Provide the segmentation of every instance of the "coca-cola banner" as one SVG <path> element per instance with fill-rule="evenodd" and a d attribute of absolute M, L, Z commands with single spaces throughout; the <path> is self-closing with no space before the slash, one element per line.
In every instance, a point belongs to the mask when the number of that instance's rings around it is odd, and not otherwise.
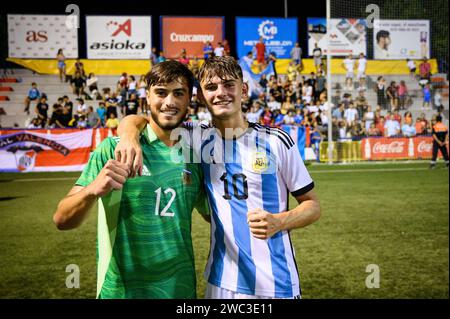
<path fill-rule="evenodd" d="M 433 138 L 430 136 L 419 136 L 421 137 L 405 138 L 366 138 L 361 141 L 361 148 L 362 158 L 366 160 L 404 159 L 431 159 L 432 155 L 432 150 Z"/>

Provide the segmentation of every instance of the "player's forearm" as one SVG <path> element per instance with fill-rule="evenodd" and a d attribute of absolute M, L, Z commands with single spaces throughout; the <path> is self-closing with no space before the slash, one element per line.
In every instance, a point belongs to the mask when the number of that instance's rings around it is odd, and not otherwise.
<path fill-rule="evenodd" d="M 142 130 L 144 129 L 147 123 L 147 121 L 144 117 L 136 115 L 129 115 L 125 117 L 124 117 L 120 123 L 117 131 L 118 135 L 122 137 L 123 136 L 135 137 L 137 138 Z"/>
<path fill-rule="evenodd" d="M 55 224 L 59 230 L 67 230 L 75 228 L 81 225 L 82 222 L 98 198 L 91 192 L 89 187 L 87 187 L 76 193 L 71 195 L 67 195 L 58 205 L 57 210 L 54 215 L 53 220 Z"/>
<path fill-rule="evenodd" d="M 293 209 L 276 215 L 280 222 L 280 230 L 290 230 L 305 227 L 313 223 L 319 219 L 321 215 L 321 211 L 320 204 L 318 200 L 306 200 Z"/>

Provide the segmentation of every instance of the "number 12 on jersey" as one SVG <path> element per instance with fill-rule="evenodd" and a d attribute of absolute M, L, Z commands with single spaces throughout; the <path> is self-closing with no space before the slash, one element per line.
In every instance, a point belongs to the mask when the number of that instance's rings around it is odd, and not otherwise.
<path fill-rule="evenodd" d="M 171 194 L 171 198 L 161 212 L 159 211 L 160 207 L 161 195 L 161 187 L 154 192 L 157 194 L 155 210 L 155 215 L 157 215 L 169 217 L 174 217 L 174 213 L 172 212 L 168 212 L 169 209 L 176 196 L 176 194 L 175 190 L 171 188 L 167 188 L 164 192 L 164 194 L 168 194 L 169 193 Z"/>

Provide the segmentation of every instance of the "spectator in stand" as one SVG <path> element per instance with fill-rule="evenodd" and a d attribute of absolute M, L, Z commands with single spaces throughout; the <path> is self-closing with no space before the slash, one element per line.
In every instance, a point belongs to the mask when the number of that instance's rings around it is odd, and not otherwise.
<path fill-rule="evenodd" d="M 204 47 L 203 48 L 204 60 L 208 59 L 213 56 L 214 52 L 213 46 L 212 45 L 210 41 L 207 41 Z"/>
<path fill-rule="evenodd" d="M 281 103 L 277 101 L 273 95 L 270 95 L 269 102 L 267 104 L 270 109 L 271 113 L 272 112 L 276 110 L 280 110 L 281 108 Z"/>
<path fill-rule="evenodd" d="M 139 110 L 139 103 L 136 97 L 136 94 L 132 93 L 129 98 L 125 103 L 125 115 L 136 114 L 138 114 Z"/>
<path fill-rule="evenodd" d="M 295 113 L 293 109 L 291 109 L 284 115 L 283 122 L 286 125 L 294 125 L 295 121 L 294 120 Z"/>
<path fill-rule="evenodd" d="M 219 57 L 224 56 L 225 52 L 225 50 L 223 46 L 222 42 L 218 42 L 218 43 L 217 47 L 214 50 L 214 55 Z"/>
<path fill-rule="evenodd" d="M 190 59 L 188 58 L 186 49 L 182 49 L 180 56 L 178 60 L 181 63 L 189 67 L 190 63 Z"/>
<path fill-rule="evenodd" d="M 375 126 L 375 122 L 374 124 L 375 118 L 375 114 L 372 110 L 371 106 L 369 104 L 367 107 L 367 111 L 364 113 L 363 120 L 365 123 L 365 128 L 367 132 L 373 123 L 374 127 Z"/>
<path fill-rule="evenodd" d="M 408 59 L 407 60 L 407 66 L 410 72 L 410 76 L 412 80 L 415 80 L 416 78 L 416 65 L 414 60 Z"/>
<path fill-rule="evenodd" d="M 95 75 L 95 74 L 91 72 L 86 80 L 86 86 L 88 87 L 90 94 L 89 98 L 90 97 L 93 100 L 97 100 L 101 99 L 101 97 L 98 91 L 98 79 Z"/>
<path fill-rule="evenodd" d="M 288 96 L 287 95 L 285 102 L 283 102 L 281 108 L 281 112 L 282 114 L 286 114 L 289 110 L 294 109 L 294 104 L 292 102 L 290 97 Z"/>
<path fill-rule="evenodd" d="M 318 48 L 318 43 L 315 43 L 314 48 L 312 53 L 313 55 L 314 63 L 316 70 L 316 71 L 318 74 L 322 64 L 322 54 L 323 56 L 322 50 L 319 46 Z"/>
<path fill-rule="evenodd" d="M 335 117 L 338 121 L 343 119 L 345 111 L 345 107 L 344 103 L 340 103 L 339 106 L 340 107 L 335 108 L 332 114 L 332 117 Z"/>
<path fill-rule="evenodd" d="M 374 88 L 375 91 L 377 95 L 377 105 L 380 105 L 383 110 L 387 109 L 386 108 L 386 92 L 385 94 L 386 86 L 386 82 L 383 76 L 379 76 L 377 80 L 377 82 Z"/>
<path fill-rule="evenodd" d="M 35 109 L 35 113 L 36 113 L 38 118 L 41 120 L 41 125 L 43 129 L 46 126 L 48 118 L 48 111 L 49 107 L 47 103 L 47 97 L 43 94 L 40 99 L 39 104 L 38 102 Z"/>
<path fill-rule="evenodd" d="M 86 117 L 87 127 L 90 128 L 96 128 L 101 127 L 101 120 L 98 114 L 99 113 L 94 112 L 94 108 L 91 106 L 89 106 L 87 112 Z"/>
<path fill-rule="evenodd" d="M 426 57 L 425 58 L 424 56 L 423 61 L 419 66 L 419 71 L 420 79 L 419 83 L 421 86 L 425 86 L 425 85 L 430 83 L 431 79 L 431 65 Z"/>
<path fill-rule="evenodd" d="M 294 47 L 291 49 L 290 56 L 295 65 L 301 70 L 302 66 L 302 50 L 298 42 L 296 42 Z"/>
<path fill-rule="evenodd" d="M 146 89 L 147 85 L 146 83 L 145 74 L 142 74 L 139 80 L 138 85 L 138 92 L 139 102 L 139 106 L 141 110 L 144 110 L 146 103 Z"/>
<path fill-rule="evenodd" d="M 312 127 L 312 129 L 310 133 L 310 144 L 312 147 L 314 151 L 316 157 L 316 161 L 319 162 L 320 162 L 320 144 L 323 138 L 318 127 L 317 123 L 314 123 Z"/>
<path fill-rule="evenodd" d="M 398 87 L 398 91 L 399 109 L 401 110 L 405 110 L 406 108 L 406 102 L 408 98 L 408 89 L 404 80 L 401 80 L 399 85 Z"/>
<path fill-rule="evenodd" d="M 77 95 L 77 97 L 80 97 L 85 94 L 84 89 L 86 82 L 84 78 L 82 77 L 80 72 L 78 71 L 75 72 L 75 76 L 71 81 L 71 85 L 73 90 L 73 94 Z"/>
<path fill-rule="evenodd" d="M 342 66 L 346 71 L 346 78 L 345 85 L 345 89 L 349 91 L 353 90 L 353 84 L 354 70 L 355 62 L 352 55 L 350 53 L 347 58 L 343 61 Z"/>
<path fill-rule="evenodd" d="M 199 105 L 198 112 L 199 113 L 197 113 L 200 124 L 208 125 L 209 126 L 212 122 L 212 118 L 211 114 L 204 105 Z M 258 123 L 257 121 L 256 123 Z"/>
<path fill-rule="evenodd" d="M 242 59 L 248 66 L 250 69 L 252 66 L 254 61 L 253 58 L 253 53 L 250 51 L 249 51 L 246 56 L 245 55 Z"/>
<path fill-rule="evenodd" d="M 109 116 L 108 120 L 106 122 L 106 127 L 113 130 L 113 134 L 115 135 L 116 130 L 119 125 L 119 121 L 116 117 L 114 113 L 110 113 Z"/>
<path fill-rule="evenodd" d="M 432 99 L 431 95 L 431 91 L 430 84 L 428 83 L 426 84 L 425 84 L 422 90 L 423 94 L 423 103 L 422 107 L 426 109 L 429 109 L 430 107 L 431 99 Z"/>
<path fill-rule="evenodd" d="M 195 77 L 197 76 L 199 71 L 200 65 L 198 57 L 194 56 L 190 63 L 190 69 L 192 73 L 193 73 Z"/>
<path fill-rule="evenodd" d="M 131 94 L 137 95 L 137 86 L 138 84 L 134 76 L 132 75 L 131 74 L 128 78 L 127 89 L 127 96 L 133 95 Z"/>
<path fill-rule="evenodd" d="M 113 92 L 111 96 L 111 97 L 108 98 L 105 103 L 106 109 L 106 118 L 109 119 L 112 112 L 113 113 L 114 113 L 116 119 L 118 115 L 117 110 L 119 103 L 117 97 L 117 93 L 115 92 Z"/>
<path fill-rule="evenodd" d="M 396 136 L 400 134 L 400 125 L 398 121 L 391 118 L 387 118 L 384 128 L 385 128 L 385 136 L 388 137 L 392 137 Z"/>
<path fill-rule="evenodd" d="M 265 62 L 266 64 L 266 45 L 264 44 L 263 37 L 261 37 L 260 36 L 259 41 L 255 46 L 256 55 L 256 59 L 260 73 L 266 67 Z"/>
<path fill-rule="evenodd" d="M 398 109 L 398 88 L 395 81 L 392 81 L 389 87 L 387 88 L 386 93 L 387 97 L 389 98 L 390 108 L 391 111 L 394 111 Z"/>
<path fill-rule="evenodd" d="M 282 124 L 283 126 L 284 119 L 284 115 L 279 112 L 281 111 L 278 110 L 274 110 L 273 113 L 273 117 L 274 121 L 273 122 L 273 126 L 277 127 L 281 127 Z"/>
<path fill-rule="evenodd" d="M 39 129 L 43 127 L 41 119 L 37 117 L 38 118 L 33 118 L 29 124 L 28 124 L 26 128 L 31 129 Z"/>
<path fill-rule="evenodd" d="M 365 53 L 360 53 L 359 59 L 358 62 L 358 66 L 357 70 L 358 70 L 357 76 L 359 83 L 359 87 L 363 89 L 366 89 L 366 76 L 367 60 L 364 54 Z"/>
<path fill-rule="evenodd" d="M 294 117 L 294 125 L 298 126 L 302 126 L 304 123 L 304 117 L 301 109 L 296 109 L 296 113 Z"/>
<path fill-rule="evenodd" d="M 57 127 L 56 121 L 58 114 L 61 114 L 62 112 L 62 108 L 63 108 L 60 104 L 56 103 L 54 103 L 52 109 L 52 114 L 49 120 L 48 121 L 48 128 L 52 129 L 56 127 Z"/>
<path fill-rule="evenodd" d="M 76 114 L 79 116 L 86 114 L 87 110 L 87 105 L 85 104 L 83 99 L 79 98 L 75 100 L 78 102 L 77 103 L 76 108 Z"/>
<path fill-rule="evenodd" d="M 77 122 L 77 128 L 82 129 L 88 128 L 87 127 L 87 122 L 86 117 L 85 115 L 81 115 L 80 117 L 79 115 L 79 118 Z"/>
<path fill-rule="evenodd" d="M 434 94 L 433 99 L 433 105 L 434 109 L 438 111 L 442 108 L 443 108 L 442 99 L 442 89 L 437 89 Z"/>
<path fill-rule="evenodd" d="M 150 60 L 151 66 L 152 66 L 156 65 L 159 61 L 159 57 L 158 56 L 156 47 L 152 47 L 150 55 Z"/>
<path fill-rule="evenodd" d="M 367 135 L 370 136 L 381 136 L 381 132 L 379 130 L 375 125 L 375 123 L 371 123 L 367 131 Z"/>
<path fill-rule="evenodd" d="M 96 111 L 99 118 L 101 122 L 100 126 L 102 127 L 105 126 L 106 120 L 106 115 L 107 111 L 105 106 L 105 102 L 101 101 L 100 103 L 99 101 L 99 105 Z"/>
<path fill-rule="evenodd" d="M 293 60 L 289 62 L 289 65 L 287 69 L 287 74 L 288 80 L 292 82 L 296 80 L 299 73 L 298 72 L 298 66 Z"/>
<path fill-rule="evenodd" d="M 63 82 L 66 80 L 66 66 L 65 59 L 66 59 L 62 48 L 60 48 L 57 53 L 57 57 L 56 55 L 57 61 L 57 69 L 58 67 L 60 81 Z"/>
<path fill-rule="evenodd" d="M 364 89 L 359 88 L 358 91 L 358 96 L 355 100 L 356 108 L 358 112 L 358 116 L 360 120 L 361 119 L 364 117 L 364 114 L 367 110 L 368 102 L 364 94 Z"/>
<path fill-rule="evenodd" d="M 402 126 L 402 132 L 403 136 L 408 137 L 412 137 L 416 136 L 416 129 L 414 125 L 413 126 L 413 121 L 411 111 L 410 113 L 409 111 L 405 113 L 404 118 L 404 123 Z"/>
<path fill-rule="evenodd" d="M 338 123 L 339 137 L 339 139 L 344 140 L 347 138 L 347 131 L 346 122 L 344 120 L 340 120 Z"/>
<path fill-rule="evenodd" d="M 322 72 L 321 72 L 317 74 L 317 75 L 315 87 L 315 97 L 316 99 L 320 99 L 320 94 L 326 91 L 326 78 Z"/>
<path fill-rule="evenodd" d="M 349 108 L 345 110 L 344 115 L 344 117 L 346 121 L 348 127 L 351 127 L 358 118 L 358 113 L 353 103 L 349 103 Z"/>
<path fill-rule="evenodd" d="M 77 58 L 75 64 L 75 73 L 79 72 L 82 78 L 85 79 L 86 77 L 86 73 L 84 67 L 84 65 L 79 58 Z"/>
<path fill-rule="evenodd" d="M 273 72 L 275 77 L 278 78 L 278 75 L 276 65 L 277 60 L 276 55 L 276 53 L 272 51 L 273 52 L 270 52 L 267 58 L 266 65 L 272 64 L 273 68 Z"/>
<path fill-rule="evenodd" d="M 29 89 L 28 94 L 25 100 L 25 107 L 24 112 L 26 112 L 28 116 L 30 113 L 30 111 L 29 110 L 31 101 L 34 101 L 39 99 L 41 95 L 40 91 L 38 90 L 37 85 L 34 81 L 31 85 L 31 88 Z"/>
<path fill-rule="evenodd" d="M 160 50 L 159 55 L 157 59 L 157 63 L 160 63 L 166 61 L 166 59 L 164 55 L 164 53 L 165 52 L 161 51 Z"/>
<path fill-rule="evenodd" d="M 268 81 L 266 77 L 266 74 L 262 74 L 260 79 L 259 83 L 263 90 L 266 91 L 268 85 Z M 264 94 L 263 92 L 262 94 Z"/>
<path fill-rule="evenodd" d="M 265 106 L 264 112 L 260 120 L 262 125 L 268 126 L 272 126 L 273 124 L 273 115 L 268 105 L 266 108 Z"/>
<path fill-rule="evenodd" d="M 384 116 L 380 116 L 378 122 L 376 123 L 376 127 L 380 133 L 380 136 L 385 136 L 385 127 L 386 121 Z"/>
<path fill-rule="evenodd" d="M 245 115 L 248 122 L 253 123 L 259 123 L 259 117 L 257 111 L 256 113 L 256 109 L 253 105 L 248 113 Z"/>
<path fill-rule="evenodd" d="M 224 55 L 229 56 L 231 55 L 231 49 L 229 43 L 227 39 L 224 39 L 222 42 L 222 44 L 224 48 Z"/>

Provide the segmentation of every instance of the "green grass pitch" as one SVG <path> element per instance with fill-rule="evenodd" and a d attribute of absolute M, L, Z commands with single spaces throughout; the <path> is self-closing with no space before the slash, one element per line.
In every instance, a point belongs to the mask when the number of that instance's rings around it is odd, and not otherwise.
<path fill-rule="evenodd" d="M 436 170 L 427 170 L 428 164 L 423 162 L 412 163 L 341 165 L 337 166 L 313 165 L 307 166 L 315 182 L 322 208 L 322 218 L 307 228 L 291 231 L 291 238 L 295 249 L 302 290 L 304 298 L 449 298 L 449 171 L 440 162 Z M 96 213 L 94 209 L 82 227 L 71 231 L 58 231 L 52 222 L 52 216 L 58 202 L 70 189 L 79 173 L 30 173 L 26 174 L 0 174 L 0 298 L 95 298 L 96 282 Z M 198 298 L 204 297 L 205 281 L 202 276 L 209 250 L 209 226 L 195 212 L 193 220 L 193 239 L 196 261 L 198 288 Z M 66 267 L 70 263 L 80 267 L 80 289 L 66 289 Z M 366 268 L 368 264 L 377 264 L 380 270 L 380 287 L 369 289 L 365 284 L 367 275 Z M 295 204 L 291 197 L 290 206 Z"/>

